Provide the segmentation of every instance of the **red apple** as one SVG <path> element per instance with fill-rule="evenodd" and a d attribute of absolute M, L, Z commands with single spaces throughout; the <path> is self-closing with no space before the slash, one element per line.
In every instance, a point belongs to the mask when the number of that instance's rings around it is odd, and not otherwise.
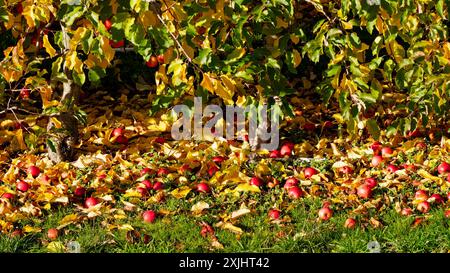
<path fill-rule="evenodd" d="M 153 188 L 153 190 L 158 191 L 163 189 L 164 188 L 164 184 L 158 181 L 159 182 L 154 183 Z"/>
<path fill-rule="evenodd" d="M 377 186 L 377 182 L 375 178 L 369 177 L 371 178 L 366 178 L 365 180 L 365 184 L 371 189 L 372 189 Z"/>
<path fill-rule="evenodd" d="M 217 163 L 218 164 L 222 163 L 226 158 L 222 156 L 216 156 L 212 158 L 213 162 Z"/>
<path fill-rule="evenodd" d="M 179 170 L 181 173 L 184 173 L 188 171 L 192 171 L 189 165 L 187 164 L 185 164 L 181 166 Z"/>
<path fill-rule="evenodd" d="M 389 147 L 383 147 L 381 150 L 382 157 L 383 156 L 387 156 L 393 154 L 393 150 Z"/>
<path fill-rule="evenodd" d="M 125 145 L 128 144 L 128 138 L 122 135 L 118 136 L 115 140 L 116 143 Z"/>
<path fill-rule="evenodd" d="M 98 204 L 98 202 L 97 198 L 91 197 L 90 197 L 86 199 L 85 202 L 85 207 L 90 208 Z"/>
<path fill-rule="evenodd" d="M 362 184 L 364 185 L 360 185 L 357 189 L 357 195 L 361 198 L 365 199 L 370 198 L 372 193 L 372 189 L 366 184 Z"/>
<path fill-rule="evenodd" d="M 27 170 L 28 174 L 29 174 L 35 178 L 38 176 L 39 176 L 40 172 L 40 169 L 38 167 L 34 166 L 30 166 Z"/>
<path fill-rule="evenodd" d="M 292 154 L 293 148 L 294 147 L 288 144 L 284 144 L 280 149 L 280 155 L 283 157 L 287 156 L 291 156 Z"/>
<path fill-rule="evenodd" d="M 208 172 L 209 176 L 212 176 L 219 170 L 217 166 L 213 165 L 208 169 Z"/>
<path fill-rule="evenodd" d="M 15 8 L 15 9 L 18 14 L 22 14 L 23 12 L 23 7 L 21 3 L 19 2 Z"/>
<path fill-rule="evenodd" d="M 162 144 L 166 143 L 165 142 L 165 139 L 162 137 L 157 137 L 157 139 L 156 137 L 154 141 L 157 143 Z"/>
<path fill-rule="evenodd" d="M 112 134 L 111 132 L 112 137 L 116 137 L 123 136 L 125 132 L 124 128 L 118 127 L 120 128 L 115 128 L 112 132 Z"/>
<path fill-rule="evenodd" d="M 314 131 L 316 127 L 316 125 L 311 123 L 307 123 L 303 125 L 303 130 L 308 131 Z"/>
<path fill-rule="evenodd" d="M 146 167 L 140 171 L 140 175 L 143 176 L 147 174 L 149 174 L 153 173 L 153 170 L 147 167 Z"/>
<path fill-rule="evenodd" d="M 323 124 L 323 128 L 329 129 L 333 127 L 333 123 L 330 121 L 325 121 Z"/>
<path fill-rule="evenodd" d="M 371 163 L 372 167 L 376 167 L 380 165 L 383 161 L 383 157 L 379 155 L 374 155 L 376 156 L 373 156 Z"/>
<path fill-rule="evenodd" d="M 165 55 L 161 54 L 157 56 L 157 59 L 160 64 L 164 64 L 164 56 Z"/>
<path fill-rule="evenodd" d="M 207 29 L 203 26 L 198 26 L 196 30 L 198 35 L 202 35 L 205 34 L 206 30 Z"/>
<path fill-rule="evenodd" d="M 268 213 L 268 215 L 271 220 L 275 220 L 279 219 L 280 215 L 280 211 L 276 209 L 270 209 Z"/>
<path fill-rule="evenodd" d="M 450 172 L 447 176 L 447 182 L 450 182 Z"/>
<path fill-rule="evenodd" d="M 258 177 L 253 177 L 251 178 L 249 183 L 252 185 L 254 185 L 258 187 L 259 187 L 263 186 L 263 182 L 264 183 L 262 179 Z"/>
<path fill-rule="evenodd" d="M 21 99 L 25 99 L 24 100 L 29 98 L 30 96 L 30 89 L 22 88 L 20 92 L 20 95 Z"/>
<path fill-rule="evenodd" d="M 141 194 L 142 197 L 146 196 L 148 193 L 148 191 L 146 187 L 137 187 L 137 191 Z"/>
<path fill-rule="evenodd" d="M 97 176 L 99 180 L 102 180 L 106 178 L 108 176 L 104 173 L 102 173 Z"/>
<path fill-rule="evenodd" d="M 349 166 L 344 166 L 340 168 L 339 171 L 344 174 L 351 174 L 355 171 Z"/>
<path fill-rule="evenodd" d="M 141 182 L 146 188 L 147 189 L 152 189 L 153 187 L 152 183 L 148 180 L 144 180 Z"/>
<path fill-rule="evenodd" d="M 406 216 L 411 215 L 412 213 L 412 209 L 410 208 L 403 208 L 401 211 L 401 215 Z"/>
<path fill-rule="evenodd" d="M 206 193 L 210 192 L 210 188 L 208 184 L 204 183 L 200 183 L 196 185 L 198 186 L 196 187 L 198 192 L 201 192 Z"/>
<path fill-rule="evenodd" d="M 354 228 L 356 224 L 356 220 L 352 218 L 347 218 L 344 224 L 345 229 L 346 228 L 352 229 Z"/>
<path fill-rule="evenodd" d="M 444 201 L 443 197 L 439 194 L 435 194 L 437 193 L 433 194 L 432 194 L 430 198 L 430 202 L 431 201 L 437 204 L 443 204 L 444 202 Z"/>
<path fill-rule="evenodd" d="M 427 213 L 430 209 L 430 205 L 427 201 L 424 201 L 420 202 L 417 206 L 417 210 L 423 213 Z"/>
<path fill-rule="evenodd" d="M 449 172 L 450 172 L 450 164 L 446 162 L 442 162 L 438 167 L 437 169 L 439 173 L 439 174 L 443 174 Z"/>
<path fill-rule="evenodd" d="M 288 189 L 288 196 L 293 199 L 297 199 L 303 196 L 303 192 L 299 187 L 295 186 Z"/>
<path fill-rule="evenodd" d="M 74 195 L 77 196 L 81 197 L 85 195 L 86 191 L 87 190 L 83 187 L 79 186 L 74 190 Z"/>
<path fill-rule="evenodd" d="M 280 158 L 281 156 L 281 155 L 280 151 L 276 150 L 274 150 L 270 152 L 269 157 L 272 158 Z"/>
<path fill-rule="evenodd" d="M 158 177 L 159 176 L 168 175 L 169 173 L 169 171 L 165 168 L 159 168 L 157 172 Z"/>
<path fill-rule="evenodd" d="M 4 199 L 8 199 L 9 200 L 13 198 L 14 198 L 14 194 L 8 193 L 4 193 L 1 197 Z"/>
<path fill-rule="evenodd" d="M 147 67 L 152 68 L 154 68 L 158 66 L 158 61 L 157 57 L 152 55 L 148 61 L 146 63 Z"/>
<path fill-rule="evenodd" d="M 125 43 L 125 41 L 124 40 L 116 41 L 118 42 L 111 40 L 109 42 L 112 48 L 119 48 L 124 47 Z"/>
<path fill-rule="evenodd" d="M 156 213 L 152 210 L 147 210 L 149 211 L 145 211 L 142 216 L 144 221 L 144 222 L 149 223 L 153 223 L 155 221 L 156 217 Z"/>
<path fill-rule="evenodd" d="M 377 141 L 373 143 L 373 145 L 372 143 L 370 147 L 374 153 L 375 154 L 379 154 L 381 150 L 382 146 L 383 145 L 379 142 Z"/>
<path fill-rule="evenodd" d="M 324 207 L 320 209 L 318 213 L 320 219 L 325 221 L 329 220 L 332 216 L 333 212 L 329 207 Z"/>
<path fill-rule="evenodd" d="M 449 209 L 447 210 L 446 210 L 444 215 L 445 215 L 446 218 L 450 218 L 450 209 Z"/>
<path fill-rule="evenodd" d="M 16 185 L 17 190 L 24 192 L 26 192 L 30 187 L 30 186 L 27 182 L 23 181 L 19 181 Z"/>
<path fill-rule="evenodd" d="M 416 190 L 415 197 L 413 197 L 417 200 L 424 201 L 428 200 L 429 197 L 428 196 L 427 192 L 424 190 L 418 190 L 417 192 Z"/>
<path fill-rule="evenodd" d="M 285 190 L 286 189 L 290 189 L 289 188 L 297 186 L 299 182 L 295 177 L 291 177 L 287 179 L 284 185 Z"/>
<path fill-rule="evenodd" d="M 400 170 L 396 165 L 390 164 L 389 164 L 387 168 L 388 171 L 394 173 L 399 170 Z"/>
<path fill-rule="evenodd" d="M 111 28 L 112 26 L 112 23 L 110 19 L 106 19 L 104 22 L 104 24 L 108 32 Z"/>
<path fill-rule="evenodd" d="M 311 167 L 308 167 L 304 169 L 304 174 L 305 178 L 309 179 L 314 175 L 318 173 L 319 172 L 315 169 Z"/>
<path fill-rule="evenodd" d="M 47 237 L 51 240 L 56 240 L 58 237 L 58 229 L 54 228 L 50 228 L 47 233 Z"/>
<path fill-rule="evenodd" d="M 450 191 L 447 195 L 447 200 L 449 200 L 450 202 Z"/>
<path fill-rule="evenodd" d="M 416 166 L 413 164 L 403 164 L 402 167 L 407 170 L 415 171 L 416 170 Z"/>
<path fill-rule="evenodd" d="M 424 142 L 418 142 L 415 146 L 416 148 L 421 149 L 426 149 L 427 147 L 426 143 Z"/>

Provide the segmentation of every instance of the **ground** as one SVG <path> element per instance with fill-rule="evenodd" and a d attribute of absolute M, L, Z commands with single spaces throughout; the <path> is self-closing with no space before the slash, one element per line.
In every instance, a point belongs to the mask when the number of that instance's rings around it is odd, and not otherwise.
<path fill-rule="evenodd" d="M 1 123 L 9 144 L 0 154 L 0 204 L 0 252 L 67 252 L 69 242 L 79 242 L 82 252 L 369 252 L 368 243 L 379 242 L 381 252 L 449 252 L 450 246 L 448 207 L 448 173 L 436 171 L 443 161 L 449 162 L 450 141 L 446 132 L 424 128 L 418 133 L 408 137 L 396 136 L 387 138 L 382 130 L 380 141 L 383 147 L 392 147 L 392 153 L 384 152 L 381 165 L 374 167 L 371 162 L 378 149 L 373 147 L 374 139 L 364 131 L 356 138 L 347 137 L 337 114 L 308 99 L 297 99 L 292 103 L 298 108 L 294 118 L 287 118 L 281 126 L 282 144 L 293 144 L 293 151 L 284 157 L 271 158 L 268 152 L 252 152 L 247 141 L 172 141 L 170 134 L 170 117 L 166 115 L 148 116 L 149 103 L 145 95 L 126 92 L 118 95 L 96 92 L 84 100 L 81 107 L 87 114 L 88 125 L 80 127 L 81 141 L 77 148 L 78 160 L 54 165 L 45 157 L 45 140 L 35 133 L 45 126 L 47 120 L 31 115 L 26 116 L 27 129 L 13 128 L 14 118 L 7 115 Z M 295 177 L 302 194 L 297 198 L 290 194 L 284 182 L 291 177 Z M 358 194 L 358 189 L 370 177 L 376 181 L 367 198 Z M 119 144 L 113 134 L 114 128 L 123 128 L 126 141 Z M 324 207 L 329 207 L 333 215 L 328 219 L 319 218 L 318 211 Z M 156 220 L 145 223 L 142 214 L 149 210 L 156 212 Z M 31 188 L 23 192 L 17 189 L 18 181 L 26 181 Z M 53 228 L 59 229 L 57 238 L 49 239 L 47 231 Z M 38 166 L 40 173 L 34 178 L 27 169 L 31 166 Z M 88 197 L 95 197 L 98 205 L 86 207 L 85 202 Z M 198 183 L 207 183 L 210 192 L 198 192 Z M 278 219 L 271 218 L 268 214 L 272 208 L 281 211 Z M 17 150 L 24 142 L 35 147 L 25 152 Z M 263 183 L 258 187 L 249 183 L 252 177 L 259 177 Z M 319 172 L 310 177 L 304 173 L 307 167 L 312 167 Z M 344 224 L 349 217 L 357 223 L 352 229 Z M 394 172 L 388 170 L 389 163 L 400 169 Z M 153 186 L 145 190 L 144 180 L 148 180 Z M 429 211 L 420 206 L 424 201 L 430 205 Z M 416 195 L 418 190 L 425 190 L 426 197 Z M 163 187 L 153 188 L 158 181 Z M 309 130 L 305 124 L 314 124 Z M 442 200 L 431 194 L 439 194 Z M 86 191 L 77 194 L 81 188 Z"/>

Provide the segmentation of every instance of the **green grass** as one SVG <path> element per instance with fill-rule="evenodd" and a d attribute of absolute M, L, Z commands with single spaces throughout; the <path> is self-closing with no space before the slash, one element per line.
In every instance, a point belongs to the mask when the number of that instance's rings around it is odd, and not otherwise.
<path fill-rule="evenodd" d="M 153 224 L 144 224 L 136 212 L 122 222 L 130 224 L 140 233 L 141 237 L 131 240 L 126 231 L 114 229 L 109 232 L 101 223 L 107 219 L 102 216 L 76 224 L 70 225 L 61 230 L 58 241 L 65 245 L 72 240 L 80 243 L 82 252 L 94 253 L 109 252 L 130 252 L 134 253 L 151 252 L 163 253 L 182 252 L 351 252 L 368 252 L 367 245 L 369 241 L 379 241 L 382 252 L 447 252 L 450 248 L 449 220 L 444 217 L 443 209 L 435 208 L 429 213 L 427 219 L 416 227 L 411 226 L 416 216 L 405 217 L 392 210 L 375 216 L 382 221 L 382 227 L 374 228 L 366 222 L 371 216 L 364 216 L 364 219 L 358 218 L 358 228 L 351 230 L 344 228 L 343 224 L 348 215 L 344 212 L 336 212 L 330 220 L 325 222 L 317 220 L 317 212 L 320 205 L 320 200 L 302 199 L 281 214 L 288 220 L 280 224 L 271 223 L 267 218 L 267 211 L 271 203 L 269 198 L 262 198 L 258 204 L 254 204 L 252 213 L 243 216 L 234 223 L 245 232 L 239 236 L 230 231 L 215 227 L 217 239 L 225 247 L 220 250 L 212 248 L 210 239 L 201 237 L 199 222 L 205 221 L 211 224 L 219 222 L 219 215 L 224 212 L 228 213 L 238 208 L 238 204 L 231 203 L 213 206 L 207 214 L 195 217 L 189 212 L 192 202 L 170 198 L 165 203 L 158 206 L 157 210 L 177 211 L 175 214 L 161 217 Z M 49 228 L 58 226 L 58 221 L 71 212 L 71 208 L 63 208 L 41 218 L 43 220 L 28 220 L 22 223 L 41 227 L 43 231 L 21 237 L 11 237 L 7 235 L 0 235 L 0 252 L 49 252 L 47 246 L 49 242 L 45 234 Z M 144 234 L 148 235 L 147 243 L 142 239 Z M 202 197 L 206 202 L 209 197 Z"/>

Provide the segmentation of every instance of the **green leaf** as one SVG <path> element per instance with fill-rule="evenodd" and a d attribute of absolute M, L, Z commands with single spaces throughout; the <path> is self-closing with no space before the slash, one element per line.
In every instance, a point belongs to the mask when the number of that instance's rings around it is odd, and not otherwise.
<path fill-rule="evenodd" d="M 46 141 L 47 145 L 53 153 L 56 153 L 56 149 L 55 144 L 52 139 L 48 138 Z"/>
<path fill-rule="evenodd" d="M 367 128 L 372 137 L 376 140 L 378 140 L 380 136 L 380 129 L 376 121 L 372 119 L 368 119 L 366 125 L 367 123 Z"/>

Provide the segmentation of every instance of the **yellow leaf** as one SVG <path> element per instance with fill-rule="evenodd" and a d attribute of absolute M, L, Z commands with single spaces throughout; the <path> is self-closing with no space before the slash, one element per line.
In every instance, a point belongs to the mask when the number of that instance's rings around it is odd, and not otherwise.
<path fill-rule="evenodd" d="M 233 232 L 234 233 L 238 234 L 242 234 L 243 232 L 244 231 L 240 228 L 228 222 L 226 223 L 221 226 L 223 229 L 227 229 Z"/>
<path fill-rule="evenodd" d="M 23 229 L 24 232 L 27 233 L 36 233 L 41 232 L 42 229 L 38 227 L 32 227 L 28 225 L 26 225 Z"/>
<path fill-rule="evenodd" d="M 240 183 L 234 190 L 234 191 L 239 192 L 239 191 L 248 192 L 256 192 L 258 193 L 262 191 L 257 187 L 258 186 L 247 184 L 249 183 Z"/>
<path fill-rule="evenodd" d="M 54 57 L 56 53 L 56 50 L 53 48 L 48 39 L 48 35 L 46 33 L 43 38 L 43 45 L 46 50 L 46 52 L 51 56 L 49 57 Z"/>
<path fill-rule="evenodd" d="M 69 214 L 59 221 L 59 227 L 58 225 L 57 229 L 60 229 L 73 223 L 77 221 L 78 217 L 76 214 Z"/>
<path fill-rule="evenodd" d="M 293 49 L 294 61 L 294 68 L 298 67 L 300 65 L 302 58 L 301 59 L 301 54 L 295 49 Z"/>
<path fill-rule="evenodd" d="M 24 130 L 20 129 L 16 131 L 16 136 L 19 146 L 20 149 L 23 150 L 27 149 L 27 147 L 24 141 L 23 135 L 23 131 Z"/>
<path fill-rule="evenodd" d="M 51 120 L 51 121 L 54 125 L 54 127 L 58 129 L 62 128 L 62 124 L 56 117 L 52 117 Z"/>
<path fill-rule="evenodd" d="M 143 25 L 144 29 L 148 29 L 148 27 L 157 25 L 159 21 L 153 11 L 149 10 L 148 11 L 142 12 L 140 14 L 141 21 Z"/>
<path fill-rule="evenodd" d="M 228 104 L 233 104 L 232 96 L 234 95 L 234 92 L 230 91 L 230 90 L 225 88 L 219 81 L 216 85 L 215 93 L 221 98 Z"/>
<path fill-rule="evenodd" d="M 172 196 L 173 196 L 178 199 L 180 199 L 186 197 L 187 195 L 191 190 L 190 188 L 186 186 L 182 186 L 182 187 L 176 189 L 171 192 Z"/>
<path fill-rule="evenodd" d="M 209 208 L 210 207 L 209 204 L 203 201 L 200 201 L 198 202 L 192 206 L 191 210 L 194 214 L 198 214 L 202 212 L 204 210 Z"/>
<path fill-rule="evenodd" d="M 36 6 L 34 5 L 26 5 L 23 10 L 22 15 L 25 19 L 27 23 L 27 24 L 30 29 L 35 27 L 36 26 L 35 22 L 36 16 L 35 16 L 33 8 Z"/>
<path fill-rule="evenodd" d="M 62 242 L 57 241 L 53 241 L 55 242 L 51 242 L 47 245 L 47 249 L 49 252 L 58 253 L 63 252 L 65 251 L 65 247 Z"/>
<path fill-rule="evenodd" d="M 101 46 L 104 56 L 108 62 L 109 63 L 111 62 L 114 57 L 115 53 L 115 52 L 112 48 L 109 43 L 109 39 L 107 37 L 103 36 L 101 39 Z"/>
<path fill-rule="evenodd" d="M 211 79 L 208 73 L 203 73 L 203 79 L 200 85 L 207 90 L 212 93 L 214 93 L 214 87 Z"/>
<path fill-rule="evenodd" d="M 193 48 L 187 44 L 188 43 L 184 40 L 182 44 L 182 47 L 190 59 L 193 59 L 194 58 L 194 54 L 195 52 Z"/>
<path fill-rule="evenodd" d="M 421 176 L 426 179 L 429 179 L 433 181 L 442 183 L 445 181 L 442 178 L 435 176 L 432 175 L 426 171 L 422 169 L 420 169 L 417 173 Z"/>

